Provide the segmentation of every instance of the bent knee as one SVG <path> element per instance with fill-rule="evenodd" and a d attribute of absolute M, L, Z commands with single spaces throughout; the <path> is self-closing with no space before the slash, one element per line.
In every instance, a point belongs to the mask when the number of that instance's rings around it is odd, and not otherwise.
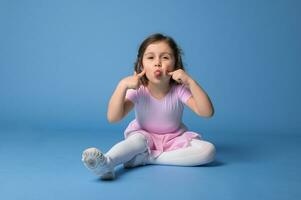
<path fill-rule="evenodd" d="M 206 152 L 208 161 L 207 159 L 207 163 L 214 161 L 216 153 L 216 149 L 214 145 L 213 144 L 208 142 L 207 145 L 207 150 Z"/>
<path fill-rule="evenodd" d="M 198 141 L 192 141 L 192 146 L 194 146 L 197 150 L 199 155 L 200 165 L 209 163 L 213 161 L 214 161 L 216 153 L 216 149 L 214 145 L 211 143 L 206 141 L 200 140 Z"/>
<path fill-rule="evenodd" d="M 131 140 L 137 142 L 146 143 L 147 141 L 146 137 L 141 133 L 137 132 L 138 133 L 135 133 L 131 135 L 127 138 L 127 140 Z"/>

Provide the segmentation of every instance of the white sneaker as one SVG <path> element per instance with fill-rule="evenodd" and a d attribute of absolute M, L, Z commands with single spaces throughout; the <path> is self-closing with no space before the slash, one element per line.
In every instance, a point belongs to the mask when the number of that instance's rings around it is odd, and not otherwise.
<path fill-rule="evenodd" d="M 139 166 L 148 164 L 149 154 L 147 149 L 146 151 L 136 155 L 136 156 L 127 162 L 123 164 L 124 168 L 131 168 Z"/>
<path fill-rule="evenodd" d="M 101 179 L 114 179 L 115 177 L 114 169 L 113 168 L 110 164 L 111 163 L 109 158 L 104 155 L 101 151 L 96 148 L 94 148 L 92 147 L 85 150 L 82 155 L 82 160 L 85 166 L 90 170 L 97 175 L 101 177 Z"/>

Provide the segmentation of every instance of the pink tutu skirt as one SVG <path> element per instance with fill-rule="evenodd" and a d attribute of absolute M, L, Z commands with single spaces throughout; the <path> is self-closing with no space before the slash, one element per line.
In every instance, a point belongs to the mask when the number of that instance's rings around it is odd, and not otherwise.
<path fill-rule="evenodd" d="M 133 120 L 128 126 L 125 131 L 124 134 L 125 138 L 129 137 L 129 136 L 138 132 L 142 134 L 146 137 L 150 154 L 154 158 L 158 157 L 161 153 L 178 149 L 187 147 L 192 139 L 201 139 L 201 135 L 198 134 L 198 133 L 187 131 L 186 125 L 182 124 L 179 129 L 171 133 L 157 134 L 159 133 L 152 133 L 142 129 L 136 120 Z"/>

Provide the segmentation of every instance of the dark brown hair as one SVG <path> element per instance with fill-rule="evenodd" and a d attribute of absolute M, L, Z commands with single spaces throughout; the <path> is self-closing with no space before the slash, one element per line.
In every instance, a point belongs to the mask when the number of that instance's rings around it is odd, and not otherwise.
<path fill-rule="evenodd" d="M 147 47 L 151 44 L 156 42 L 163 41 L 167 43 L 170 47 L 172 49 L 175 60 L 175 66 L 174 70 L 180 69 L 184 70 L 184 66 L 183 65 L 181 55 L 182 57 L 182 51 L 176 43 L 171 37 L 164 35 L 160 33 L 155 33 L 146 38 L 141 44 L 139 48 L 136 61 L 134 67 L 134 69 L 138 75 L 142 70 L 142 62 L 144 53 Z M 141 81 L 143 85 L 147 85 L 148 81 L 147 77 L 144 75 L 141 79 Z M 177 84 L 177 82 L 172 79 L 170 81 L 171 84 Z"/>

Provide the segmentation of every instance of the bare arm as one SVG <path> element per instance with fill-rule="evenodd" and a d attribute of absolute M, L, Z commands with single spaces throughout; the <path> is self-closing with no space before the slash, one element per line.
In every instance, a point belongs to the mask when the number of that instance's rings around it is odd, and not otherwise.
<path fill-rule="evenodd" d="M 127 89 L 125 85 L 120 82 L 116 88 L 109 102 L 107 116 L 109 122 L 116 122 L 120 120 L 124 117 L 125 97 Z"/>
<path fill-rule="evenodd" d="M 124 118 L 127 114 L 134 106 L 134 104 L 129 100 L 125 99 L 127 89 L 136 89 L 139 87 L 140 83 L 139 79 L 146 73 L 143 70 L 140 74 L 136 74 L 136 73 L 132 76 L 127 77 L 121 80 L 117 86 L 109 102 L 107 114 L 107 118 L 109 122 L 117 122 Z"/>
<path fill-rule="evenodd" d="M 187 104 L 187 106 L 200 116 L 208 117 L 212 117 L 214 113 L 214 109 L 212 104 L 208 96 L 204 90 L 197 84 L 197 82 L 192 79 L 190 79 L 188 85 L 189 88 L 192 94 L 192 97 L 188 99 Z"/>
<path fill-rule="evenodd" d="M 174 80 L 178 82 L 186 85 L 190 90 L 193 96 L 189 98 L 187 102 L 187 106 L 198 115 L 201 116 L 208 117 L 212 117 L 214 113 L 214 111 L 213 106 L 208 96 L 204 90 L 199 86 L 197 82 L 190 77 L 186 72 L 180 69 L 173 72 L 169 72 L 169 76 L 170 74 Z"/>

